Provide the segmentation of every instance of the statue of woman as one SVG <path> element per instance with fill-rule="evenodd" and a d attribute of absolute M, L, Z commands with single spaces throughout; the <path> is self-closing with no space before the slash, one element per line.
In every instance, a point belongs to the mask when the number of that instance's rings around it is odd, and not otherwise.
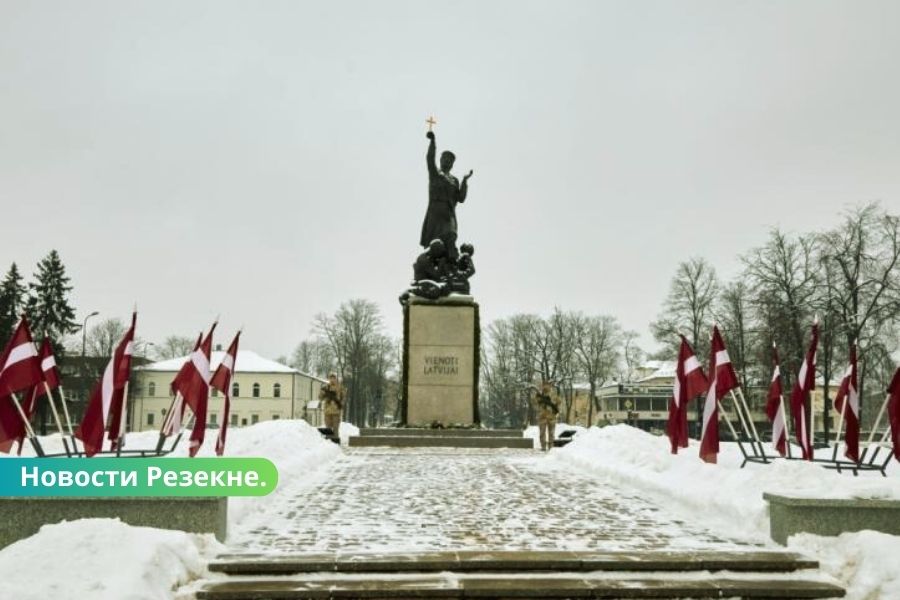
<path fill-rule="evenodd" d="M 465 201 L 467 194 L 467 182 L 474 172 L 470 170 L 461 183 L 450 172 L 455 161 L 455 155 L 448 150 L 441 153 L 439 170 L 435 163 L 436 147 L 434 131 L 430 131 L 425 135 L 430 140 L 426 157 L 426 161 L 429 174 L 429 202 L 421 233 L 420 244 L 423 248 L 427 248 L 432 240 L 438 239 L 443 242 L 448 258 L 453 261 L 457 261 L 458 253 L 456 244 L 457 234 L 456 205 Z"/>

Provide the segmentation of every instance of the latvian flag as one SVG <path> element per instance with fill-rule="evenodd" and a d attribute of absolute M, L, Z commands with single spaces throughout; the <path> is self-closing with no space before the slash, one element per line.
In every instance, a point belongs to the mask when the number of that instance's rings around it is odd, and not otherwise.
<path fill-rule="evenodd" d="M 161 435 L 168 436 L 179 433 L 184 415 L 185 411 L 184 397 L 177 391 L 177 383 L 189 375 L 188 371 L 192 369 L 190 360 L 187 360 L 182 366 L 170 386 L 171 392 L 174 398 L 170 411 L 166 416 L 161 427 Z M 195 343 L 192 353 L 197 351 L 201 346 L 203 339 L 203 335 L 201 330 Z"/>
<path fill-rule="evenodd" d="M 900 461 L 900 367 L 898 367 L 887 390 L 889 395 L 888 400 L 888 411 L 893 451 L 894 456 L 897 461 Z"/>
<path fill-rule="evenodd" d="M 772 441 L 774 449 L 783 457 L 786 455 L 787 445 L 785 414 L 783 408 L 783 394 L 780 370 L 780 362 L 777 349 L 773 343 L 773 360 L 774 364 L 773 373 L 767 397 L 766 412 L 767 416 L 772 423 Z"/>
<path fill-rule="evenodd" d="M 224 408 L 222 421 L 218 433 L 216 441 L 216 454 L 219 456 L 223 455 L 226 440 L 228 423 L 229 423 L 231 383 L 233 376 L 238 349 L 240 332 L 238 332 L 232 342 L 211 379 L 210 385 L 224 395 Z"/>
<path fill-rule="evenodd" d="M 53 352 L 51 343 L 48 337 L 44 337 L 39 353 L 39 357 L 42 373 L 42 378 L 44 385 L 38 387 L 35 391 L 34 398 L 47 393 L 47 390 L 53 390 L 58 388 L 60 384 L 60 376 Z M 34 407 L 31 408 L 33 413 Z"/>
<path fill-rule="evenodd" d="M 710 352 L 709 375 L 712 379 L 708 388 L 704 405 L 702 427 L 700 451 L 700 458 L 708 463 L 716 463 L 719 450 L 718 407 L 721 400 L 728 392 L 738 387 L 739 384 L 723 340 L 717 327 L 714 324 Z"/>
<path fill-rule="evenodd" d="M 681 335 L 681 342 L 678 359 L 676 366 L 676 375 L 673 387 L 673 395 L 669 403 L 669 417 L 667 427 L 667 433 L 670 440 L 672 454 L 676 454 L 679 448 L 688 448 L 687 403 L 707 389 L 707 380 L 693 350 L 685 337 Z"/>
<path fill-rule="evenodd" d="M 854 462 L 859 463 L 859 436 L 860 432 L 859 415 L 859 401 L 857 367 L 857 349 L 855 343 L 850 345 L 850 362 L 841 383 L 834 401 L 835 410 L 842 415 L 843 422 L 845 426 L 845 456 Z"/>
<path fill-rule="evenodd" d="M 191 457 L 195 456 L 203 442 L 205 433 L 210 381 L 211 377 L 210 357 L 213 333 L 218 323 L 214 323 L 202 343 L 191 354 L 186 364 L 173 381 L 172 386 L 176 393 L 181 395 L 185 404 L 190 407 L 194 415 L 194 424 L 190 438 L 189 453 Z M 174 417 L 179 418 L 179 414 Z"/>
<path fill-rule="evenodd" d="M 131 326 L 122 338 L 108 364 L 101 379 L 94 388 L 81 422 L 75 432 L 75 437 L 83 442 L 86 455 L 90 457 L 102 450 L 103 436 L 109 420 L 110 439 L 115 440 L 123 433 L 122 422 L 125 411 L 124 403 L 125 399 L 124 389 L 130 374 L 131 359 L 136 322 L 136 313 L 133 313 Z"/>
<path fill-rule="evenodd" d="M 815 387 L 816 356 L 819 332 L 817 319 L 812 326 L 811 342 L 793 387 L 791 395 L 791 409 L 797 441 L 801 449 L 803 459 L 813 461 L 813 449 L 811 433 L 808 429 L 807 412 L 809 405 L 810 393 Z"/>
<path fill-rule="evenodd" d="M 26 434 L 26 427 L 21 415 L 14 403 L 13 394 L 26 390 L 30 399 L 41 380 L 41 370 L 37 352 L 29 328 L 27 319 L 23 316 L 10 340 L 0 356 L 0 450 L 8 453 L 14 441 L 23 439 Z"/>

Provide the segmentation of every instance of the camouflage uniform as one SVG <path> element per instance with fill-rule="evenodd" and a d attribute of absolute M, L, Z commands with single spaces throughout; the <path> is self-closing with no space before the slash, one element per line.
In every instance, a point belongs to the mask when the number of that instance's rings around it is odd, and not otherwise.
<path fill-rule="evenodd" d="M 541 448 L 545 451 L 549 450 L 553 445 L 556 425 L 559 408 L 559 401 L 552 389 L 549 385 L 544 385 L 541 392 L 536 393 L 534 400 L 537 406 L 537 413 L 540 436 Z"/>
<path fill-rule="evenodd" d="M 339 436 L 339 431 L 341 420 L 344 398 L 344 389 L 335 377 L 330 377 L 329 382 L 321 386 L 319 395 L 319 399 L 324 402 L 324 416 L 325 426 L 331 429 L 335 437 Z"/>

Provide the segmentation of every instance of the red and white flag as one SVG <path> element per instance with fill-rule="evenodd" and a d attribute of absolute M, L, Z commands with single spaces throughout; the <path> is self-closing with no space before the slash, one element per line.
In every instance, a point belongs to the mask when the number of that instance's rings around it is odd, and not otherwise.
<path fill-rule="evenodd" d="M 888 411 L 890 426 L 893 454 L 896 460 L 900 463 L 900 367 L 898 367 L 888 388 Z"/>
<path fill-rule="evenodd" d="M 41 380 L 41 372 L 37 349 L 35 348 L 27 319 L 23 316 L 10 340 L 0 355 L 0 451 L 9 452 L 14 442 L 23 440 L 26 435 L 26 427 L 21 415 L 15 406 L 12 395 L 22 391 L 27 391 L 25 402 L 22 408 L 25 413 L 31 405 L 35 391 Z"/>
<path fill-rule="evenodd" d="M 667 427 L 667 433 L 670 440 L 672 454 L 676 454 L 679 448 L 688 448 L 688 436 L 687 413 L 688 403 L 707 389 L 708 383 L 701 366 L 686 338 L 681 334 L 681 343 L 676 368 L 676 375 L 673 387 L 673 396 L 669 402 L 669 415 Z"/>
<path fill-rule="evenodd" d="M 28 324 L 27 319 L 23 316 L 0 358 L 0 395 L 9 395 L 38 385 L 43 380 L 37 351 Z"/>
<path fill-rule="evenodd" d="M 60 375 L 49 338 L 45 337 L 42 342 L 39 354 L 43 380 L 52 391 L 60 386 Z"/>
<path fill-rule="evenodd" d="M 173 435 L 180 432 L 186 408 L 183 397 L 176 388 L 176 383 L 189 376 L 188 372 L 192 367 L 189 359 L 182 366 L 174 379 L 170 385 L 171 392 L 174 397 L 170 410 L 163 422 L 161 426 L 161 434 L 165 436 Z M 201 346 L 203 339 L 203 333 L 200 332 L 194 346 L 192 352 L 196 352 Z"/>
<path fill-rule="evenodd" d="M 226 440 L 228 423 L 229 423 L 231 383 L 233 377 L 238 350 L 240 330 L 235 336 L 227 351 L 224 355 L 209 384 L 224 395 L 224 408 L 222 421 L 218 433 L 216 443 L 216 454 L 219 456 L 223 455 Z"/>
<path fill-rule="evenodd" d="M 102 377 L 93 390 L 82 420 L 75 432 L 75 437 L 83 442 L 85 454 L 90 457 L 102 450 L 103 437 L 109 421 L 109 438 L 116 441 L 123 432 L 122 421 L 125 411 L 125 387 L 129 377 L 136 323 L 136 313 L 133 313 L 131 325 L 117 346 L 105 369 Z"/>
<path fill-rule="evenodd" d="M 859 414 L 859 401 L 857 367 L 857 351 L 856 344 L 850 344 L 850 362 L 841 383 L 834 401 L 835 410 L 841 414 L 845 430 L 844 438 L 845 442 L 845 456 L 854 462 L 859 462 L 859 437 L 860 433 Z"/>
<path fill-rule="evenodd" d="M 728 392 L 738 387 L 739 383 L 725 345 L 718 328 L 714 324 L 711 343 L 709 365 L 709 375 L 712 379 L 709 384 L 704 405 L 701 436 L 700 455 L 701 459 L 709 463 L 716 463 L 719 450 L 718 407 L 721 400 Z"/>
<path fill-rule="evenodd" d="M 786 455 L 787 445 L 786 427 L 785 414 L 783 408 L 783 393 L 780 369 L 780 363 L 777 348 L 773 345 L 773 361 L 774 365 L 772 377 L 767 397 L 766 412 L 767 416 L 772 423 L 772 442 L 775 449 L 782 457 Z"/>
<path fill-rule="evenodd" d="M 791 395 L 791 409 L 797 441 L 801 449 L 803 459 L 813 461 L 812 435 L 808 426 L 806 413 L 809 407 L 811 393 L 815 387 L 816 356 L 819 332 L 817 319 L 812 326 L 811 341 L 807 352 L 793 387 Z"/>
<path fill-rule="evenodd" d="M 190 438 L 189 453 L 191 457 L 195 456 L 204 441 L 211 374 L 210 359 L 213 333 L 218 323 L 214 323 L 200 345 L 190 355 L 185 365 L 179 372 L 172 384 L 172 388 L 182 397 L 186 406 L 190 407 L 194 415 L 194 424 Z"/>

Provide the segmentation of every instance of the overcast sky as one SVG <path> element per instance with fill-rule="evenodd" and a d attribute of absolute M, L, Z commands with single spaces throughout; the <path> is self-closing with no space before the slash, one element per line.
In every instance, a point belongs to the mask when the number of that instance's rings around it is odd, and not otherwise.
<path fill-rule="evenodd" d="M 456 173 L 474 169 L 468 201 L 458 209 L 460 240 L 475 243 L 477 272 L 472 284 L 484 321 L 521 312 L 549 313 L 553 306 L 614 315 L 651 345 L 647 325 L 657 314 L 678 261 L 707 256 L 726 279 L 738 271 L 737 255 L 762 242 L 775 224 L 798 231 L 832 226 L 845 206 L 873 200 L 900 209 L 900 3 L 893 1 L 521 2 L 78 1 L 41 2 L 4 0 L 0 5 L 0 201 L 3 235 L 0 271 L 15 260 L 29 277 L 37 260 L 55 246 L 69 269 L 79 318 L 92 311 L 125 319 L 137 301 L 140 337 L 159 342 L 168 334 L 192 335 L 221 313 L 220 342 L 245 325 L 244 347 L 272 357 L 288 353 L 309 333 L 313 316 L 359 296 L 381 305 L 390 334 L 400 336 L 402 314 L 396 299 L 409 280 L 427 200 L 425 117 L 435 113 L 438 148 L 457 153 Z"/>

